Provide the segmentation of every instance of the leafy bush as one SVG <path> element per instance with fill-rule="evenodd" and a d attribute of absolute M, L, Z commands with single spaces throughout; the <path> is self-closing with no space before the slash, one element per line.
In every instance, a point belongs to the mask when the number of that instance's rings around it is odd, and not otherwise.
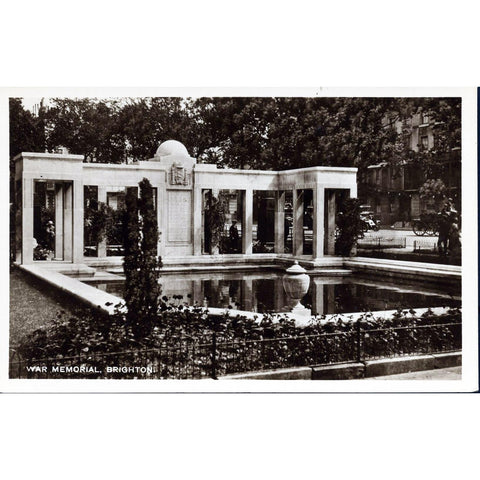
<path fill-rule="evenodd" d="M 461 330 L 446 324 L 459 321 L 462 315 L 458 309 L 452 309 L 439 316 L 430 311 L 420 317 L 412 316 L 411 312 L 400 310 L 392 319 L 375 319 L 369 312 L 355 322 L 344 316 L 338 316 L 326 324 L 323 317 L 313 318 L 308 326 L 301 328 L 285 316 L 266 315 L 261 322 L 239 316 L 231 316 L 228 311 L 222 316 L 212 317 L 207 309 L 198 306 L 188 307 L 177 303 L 182 298 L 178 296 L 171 301 L 164 297 L 157 316 L 144 337 L 138 338 L 128 320 L 123 305 L 117 305 L 116 314 L 110 316 L 94 311 L 65 318 L 65 313 L 60 314 L 51 326 L 39 329 L 24 338 L 17 351 L 23 359 L 32 361 L 48 358 L 64 359 L 81 355 L 83 364 L 96 365 L 101 369 L 106 365 L 121 362 L 127 365 L 156 364 L 160 378 L 186 378 L 211 376 L 213 355 L 217 375 L 256 370 L 353 361 L 358 359 L 358 329 L 362 330 L 361 345 L 363 359 L 438 351 L 461 349 Z M 432 328 L 425 328 L 434 324 L 439 326 Z"/>
<path fill-rule="evenodd" d="M 337 220 L 338 235 L 335 244 L 335 251 L 336 255 L 347 256 L 351 254 L 352 250 L 356 243 L 358 236 L 363 232 L 363 223 L 360 217 L 360 200 L 353 198 L 346 198 L 340 205 Z"/>

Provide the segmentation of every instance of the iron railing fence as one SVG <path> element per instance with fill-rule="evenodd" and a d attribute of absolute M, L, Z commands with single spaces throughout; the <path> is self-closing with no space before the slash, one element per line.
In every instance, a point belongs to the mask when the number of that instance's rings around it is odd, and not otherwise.
<path fill-rule="evenodd" d="M 86 352 L 71 357 L 26 360 L 13 353 L 10 360 L 10 378 L 85 378 L 124 379 L 128 378 L 149 379 L 204 379 L 239 373 L 317 365 L 329 365 L 419 354 L 429 354 L 462 350 L 462 322 L 382 328 L 363 328 L 358 321 L 356 327 L 348 331 L 257 340 L 235 340 L 225 341 L 221 336 L 213 335 L 210 343 L 199 344 L 189 341 L 153 348 L 104 353 Z"/>
<path fill-rule="evenodd" d="M 425 253 L 429 252 L 438 253 L 438 249 L 437 242 L 432 241 L 418 240 L 414 240 L 413 245 L 413 251 L 416 252 L 425 252 Z"/>
<path fill-rule="evenodd" d="M 357 247 L 364 249 L 376 249 L 399 248 L 406 248 L 406 237 L 392 237 L 388 238 L 386 237 L 377 236 L 373 237 L 368 237 L 357 240 Z"/>

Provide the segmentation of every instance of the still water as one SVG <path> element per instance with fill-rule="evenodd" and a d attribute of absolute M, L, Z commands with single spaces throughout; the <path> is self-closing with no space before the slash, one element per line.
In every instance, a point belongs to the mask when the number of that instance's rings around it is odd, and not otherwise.
<path fill-rule="evenodd" d="M 383 279 L 350 275 L 342 277 L 311 276 L 308 292 L 301 300 L 302 305 L 312 310 L 312 314 L 327 314 L 385 310 L 400 308 L 413 308 L 461 305 L 460 289 L 453 287 L 443 287 L 433 284 L 408 282 L 402 285 L 398 281 L 391 283 Z M 162 294 L 177 303 L 197 304 L 213 307 L 228 307 L 261 313 L 290 311 L 289 300 L 285 292 L 282 281 L 283 274 L 274 272 L 256 273 L 235 272 L 227 273 L 166 274 L 161 276 Z M 91 285 L 120 297 L 123 297 L 123 280 L 104 282 L 87 282 Z M 183 295 L 181 300 L 172 297 Z"/>

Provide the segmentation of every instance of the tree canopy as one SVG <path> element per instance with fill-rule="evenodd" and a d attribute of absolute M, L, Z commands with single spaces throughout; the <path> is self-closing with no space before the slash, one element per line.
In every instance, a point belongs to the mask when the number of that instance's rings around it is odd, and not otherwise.
<path fill-rule="evenodd" d="M 236 168 L 285 169 L 319 165 L 334 166 L 357 166 L 361 172 L 369 165 L 385 162 L 395 164 L 406 162 L 419 162 L 425 170 L 442 155 L 461 145 L 461 99 L 457 98 L 263 97 L 204 97 L 195 99 L 176 97 L 115 98 L 111 99 L 79 98 L 75 99 L 55 98 L 49 99 L 49 109 L 42 108 L 36 117 L 22 107 L 20 99 L 10 99 L 11 126 L 10 151 L 12 156 L 22 150 L 45 150 L 52 151 L 61 146 L 66 147 L 71 153 L 82 154 L 91 162 L 123 163 L 131 159 L 151 159 L 161 141 L 177 139 L 186 146 L 189 153 L 200 161 Z M 434 123 L 435 147 L 429 150 L 412 148 L 407 143 L 413 128 L 411 121 L 412 115 L 420 112 L 427 114 Z"/>

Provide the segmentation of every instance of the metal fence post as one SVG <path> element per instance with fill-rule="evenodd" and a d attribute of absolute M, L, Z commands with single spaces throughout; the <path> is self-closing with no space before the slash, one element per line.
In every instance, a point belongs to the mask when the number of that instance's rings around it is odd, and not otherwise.
<path fill-rule="evenodd" d="M 357 356 L 357 362 L 361 362 L 362 358 L 361 347 L 361 327 L 360 320 L 357 320 L 356 325 L 356 336 Z"/>
<path fill-rule="evenodd" d="M 212 353 L 211 351 L 212 368 L 211 375 L 212 379 L 217 379 L 216 370 L 216 347 L 217 349 L 216 340 L 216 331 L 215 326 L 214 326 L 212 338 Z"/>

